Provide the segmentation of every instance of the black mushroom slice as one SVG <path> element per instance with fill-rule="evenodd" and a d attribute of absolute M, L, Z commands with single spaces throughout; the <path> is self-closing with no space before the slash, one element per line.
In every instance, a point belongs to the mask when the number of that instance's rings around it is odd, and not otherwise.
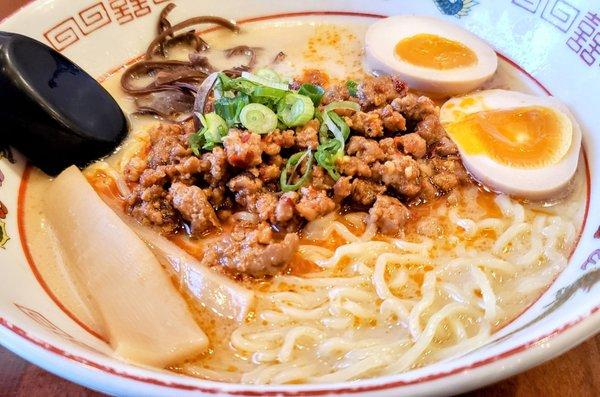
<path fill-rule="evenodd" d="M 168 35 L 160 42 L 155 50 L 155 54 L 157 53 L 164 58 L 167 56 L 166 49 L 181 43 L 187 44 L 195 49 L 195 51 L 200 52 L 209 48 L 208 44 L 200 37 L 196 33 L 194 29 L 190 30 L 191 31 L 176 35 L 172 33 Z M 157 29 L 157 35 L 161 35 L 165 31 L 172 31 L 172 25 L 168 18 L 168 16 L 172 10 L 176 7 L 174 3 L 169 3 L 160 13 Z"/>
<path fill-rule="evenodd" d="M 169 13 L 177 6 L 173 3 L 168 3 L 165 7 L 161 12 L 159 16 L 159 19 L 157 33 L 159 35 L 166 30 L 171 29 L 172 25 L 168 19 L 168 17 Z"/>
<path fill-rule="evenodd" d="M 193 95 L 187 94 L 182 90 L 175 89 L 159 91 L 135 98 L 137 109 L 136 114 L 150 114 L 155 115 L 163 119 L 176 122 L 183 122 L 190 119 L 194 101 Z"/>
<path fill-rule="evenodd" d="M 126 93 L 132 95 L 142 95 L 170 88 L 164 86 L 183 80 L 204 79 L 212 70 L 208 66 L 195 65 L 191 62 L 171 60 L 166 61 L 141 61 L 130 66 L 123 74 L 121 78 L 121 86 Z M 149 84 L 145 86 L 139 87 L 134 84 L 135 80 L 143 77 L 154 77 L 154 80 Z"/>
<path fill-rule="evenodd" d="M 169 121 L 182 122 L 191 119 L 193 107 L 198 86 L 212 70 L 205 57 L 197 58 L 190 56 L 190 62 L 180 61 L 142 61 L 133 65 L 124 72 L 121 79 L 122 89 L 127 93 L 136 97 L 137 114 L 152 114 Z M 135 79 L 149 77 L 154 79 L 150 83 L 142 86 L 136 86 Z"/>
<path fill-rule="evenodd" d="M 172 25 L 168 19 L 168 14 L 177 6 L 173 3 L 168 3 L 165 7 L 161 12 L 159 16 L 159 20 L 157 28 L 157 35 L 159 35 L 165 31 L 172 28 Z M 165 40 L 159 44 L 158 48 L 158 52 L 164 57 L 166 56 L 165 49 Z M 170 37 L 173 38 L 173 35 Z"/>
<path fill-rule="evenodd" d="M 208 60 L 201 52 L 208 48 L 208 44 L 197 35 L 194 29 L 183 33 L 179 32 L 193 25 L 211 23 L 223 26 L 233 31 L 239 30 L 235 22 L 223 18 L 211 16 L 202 16 L 191 18 L 174 25 L 168 19 L 170 12 L 176 7 L 171 2 L 160 13 L 157 29 L 157 36 L 148 47 L 145 58 L 127 68 L 121 78 L 121 86 L 124 92 L 135 97 L 135 101 L 137 108 L 136 114 L 151 114 L 167 121 L 179 123 L 186 121 L 192 118 L 198 90 L 203 88 L 197 105 L 204 108 L 206 99 L 214 83 L 214 76 L 208 89 L 202 83 L 215 70 Z M 165 59 L 167 48 L 179 43 L 190 44 L 193 48 L 188 61 L 161 59 L 162 60 L 151 59 L 155 55 L 160 55 Z M 240 70 L 224 71 L 232 76 L 239 75 Z"/>
<path fill-rule="evenodd" d="M 211 23 L 216 24 L 237 32 L 239 28 L 236 23 L 224 18 L 213 16 L 200 16 L 191 18 L 170 27 L 162 31 L 150 44 L 147 49 L 145 58 L 148 60 L 152 58 L 157 48 L 169 37 L 173 37 L 175 33 L 190 26 Z"/>
<path fill-rule="evenodd" d="M 235 47 L 225 50 L 225 54 L 228 59 L 234 56 L 246 56 L 248 59 L 247 63 L 236 68 L 242 70 L 250 70 L 255 66 L 256 62 L 256 52 L 263 49 L 259 47 L 252 47 L 245 45 L 240 45 Z"/>
<path fill-rule="evenodd" d="M 214 71 L 214 69 L 209 63 L 206 57 L 198 56 L 198 53 L 190 53 L 189 56 L 190 61 L 179 67 L 169 70 L 157 71 L 155 78 L 155 82 L 158 86 L 172 84 L 184 81 L 195 81 L 202 80 L 210 73 Z"/>
<path fill-rule="evenodd" d="M 271 64 L 275 65 L 280 63 L 281 62 L 286 59 L 287 55 L 282 51 L 280 51 L 273 59 L 271 63 Z"/>

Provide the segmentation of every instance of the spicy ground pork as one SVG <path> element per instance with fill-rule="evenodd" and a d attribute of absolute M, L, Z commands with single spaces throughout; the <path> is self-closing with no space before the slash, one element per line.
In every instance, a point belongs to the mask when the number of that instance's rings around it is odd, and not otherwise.
<path fill-rule="evenodd" d="M 222 266 L 233 272 L 257 276 L 276 274 L 290 259 L 299 245 L 294 234 L 307 222 L 343 208 L 351 208 L 369 212 L 367 221 L 384 234 L 397 235 L 410 217 L 409 206 L 428 201 L 470 181 L 459 158 L 456 146 L 448 137 L 439 120 L 437 107 L 429 98 L 409 92 L 406 84 L 394 77 L 365 77 L 357 87 L 356 96 L 351 96 L 345 85 L 332 86 L 325 92 L 322 105 L 337 101 L 353 101 L 360 105 L 360 111 L 343 110 L 338 113 L 352 130 L 343 156 L 337 159 L 335 165 L 340 177 L 335 181 L 326 170 L 317 165 L 313 167 L 310 179 L 297 191 L 281 192 L 279 177 L 290 155 L 308 149 L 315 150 L 319 144 L 320 120 L 314 119 L 300 127 L 258 135 L 242 129 L 231 128 L 220 145 L 196 157 L 188 145 L 189 136 L 194 133 L 193 123 L 162 125 L 151 131 L 148 152 L 131 159 L 125 170 L 128 181 L 134 186 L 127 200 L 129 212 L 141 222 L 160 228 L 164 234 L 172 234 L 185 227 L 193 238 L 224 231 L 221 242 L 207 252 L 204 261 L 211 266 Z M 243 224 L 236 223 L 236 212 L 245 214 Z"/>

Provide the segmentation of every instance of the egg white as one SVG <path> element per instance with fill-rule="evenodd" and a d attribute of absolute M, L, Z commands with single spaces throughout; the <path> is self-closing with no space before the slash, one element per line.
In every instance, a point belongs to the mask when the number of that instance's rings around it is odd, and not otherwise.
<path fill-rule="evenodd" d="M 440 121 L 445 125 L 457 121 L 465 115 L 487 110 L 503 110 L 526 107 L 539 106 L 552 109 L 559 117 L 561 128 L 571 129 L 572 135 L 571 144 L 566 154 L 556 163 L 536 168 L 519 168 L 501 164 L 482 154 L 468 154 L 457 144 L 465 167 L 475 179 L 492 190 L 511 195 L 536 200 L 544 200 L 560 195 L 561 191 L 566 188 L 576 171 L 579 159 L 582 139 L 582 132 L 574 116 L 564 104 L 552 97 L 538 97 L 518 92 L 498 89 L 475 92 L 470 95 L 449 100 L 440 108 Z M 467 106 L 464 100 L 468 98 L 473 99 Z M 454 112 L 462 112 L 462 116 Z"/>
<path fill-rule="evenodd" d="M 367 31 L 365 39 L 366 52 L 365 61 L 367 68 L 375 72 L 397 75 L 406 81 L 411 88 L 433 94 L 450 95 L 457 95 L 469 92 L 480 86 L 494 74 L 497 68 L 497 56 L 493 49 L 483 41 L 473 34 L 458 26 L 438 18 L 403 15 L 385 18 L 371 25 Z M 474 65 L 444 70 L 433 69 L 414 65 L 398 58 L 395 53 L 395 46 L 402 39 L 423 33 L 437 35 L 441 37 L 459 42 L 473 51 L 478 59 Z"/>

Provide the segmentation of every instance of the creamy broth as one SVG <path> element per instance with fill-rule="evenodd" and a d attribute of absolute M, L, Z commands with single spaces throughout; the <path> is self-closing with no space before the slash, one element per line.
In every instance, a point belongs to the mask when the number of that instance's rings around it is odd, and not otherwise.
<path fill-rule="evenodd" d="M 203 378 L 229 382 L 276 383 L 335 382 L 401 372 L 459 354 L 484 344 L 494 332 L 515 318 L 539 296 L 565 266 L 576 241 L 585 209 L 586 187 L 584 165 L 580 165 L 572 184 L 560 201 L 542 204 L 519 201 L 473 186 L 454 191 L 452 205 L 443 200 L 412 209 L 413 217 L 400 238 L 369 235 L 364 225 L 365 213 L 335 214 L 312 222 L 304 229 L 299 254 L 286 274 L 262 281 L 243 281 L 257 296 L 256 308 L 241 325 L 197 307 L 192 308 L 211 343 L 210 350 L 201 357 L 170 368 L 175 371 Z M 306 69 L 324 69 L 332 81 L 362 77 L 362 38 L 368 25 L 357 23 L 340 25 L 291 23 L 249 24 L 239 36 L 220 29 L 202 36 L 213 46 L 206 55 L 217 68 L 226 68 L 240 64 L 240 59 L 224 59 L 221 50 L 240 44 L 261 47 L 257 65 L 268 65 L 279 51 L 286 52 L 286 59 L 274 67 L 283 75 L 296 76 Z M 24 223 L 28 246 L 42 278 L 59 301 L 77 318 L 99 334 L 106 336 L 101 321 L 90 308 L 89 298 L 80 294 L 62 262 L 59 250 L 41 211 L 41 201 L 49 179 L 38 170 L 32 170 L 26 191 Z M 132 131 L 129 138 L 115 154 L 88 169 L 87 175 L 92 177 L 98 168 L 121 173 L 127 160 L 145 144 L 148 130 L 159 121 L 147 116 L 130 116 Z M 506 62 L 501 61 L 497 73 L 485 88 L 499 87 L 540 94 L 539 89 Z M 127 113 L 134 112 L 132 99 L 123 93 L 119 84 L 121 70 L 103 83 Z M 194 256 L 200 256 L 204 242 L 178 237 L 177 243 Z M 449 302 L 471 302 L 467 310 L 447 308 Z M 434 326 L 432 318 L 443 309 L 453 311 Z M 419 347 L 430 325 L 433 329 L 425 346 Z M 184 59 L 184 51 L 175 50 L 171 57 Z M 476 265 L 465 268 L 463 261 Z"/>

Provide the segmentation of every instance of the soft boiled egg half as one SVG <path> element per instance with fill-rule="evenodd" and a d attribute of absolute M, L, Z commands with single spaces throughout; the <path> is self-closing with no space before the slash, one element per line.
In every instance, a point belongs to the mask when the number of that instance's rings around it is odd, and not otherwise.
<path fill-rule="evenodd" d="M 495 73 L 497 66 L 496 52 L 483 41 L 471 33 L 451 23 L 431 17 L 419 17 L 406 15 L 385 18 L 371 25 L 367 31 L 365 39 L 366 52 L 365 61 L 367 68 L 375 72 L 397 75 L 406 81 L 412 89 L 434 94 L 447 95 L 447 96 L 467 93 L 478 87 Z"/>
<path fill-rule="evenodd" d="M 518 92 L 497 89 L 475 92 L 466 96 L 450 99 L 440 108 L 440 119 L 448 134 L 458 146 L 464 165 L 474 178 L 490 189 L 515 196 L 537 200 L 547 199 L 557 195 L 567 186 L 574 174 L 578 164 L 582 135 L 579 125 L 567 107 L 553 97 L 538 97 Z"/>

